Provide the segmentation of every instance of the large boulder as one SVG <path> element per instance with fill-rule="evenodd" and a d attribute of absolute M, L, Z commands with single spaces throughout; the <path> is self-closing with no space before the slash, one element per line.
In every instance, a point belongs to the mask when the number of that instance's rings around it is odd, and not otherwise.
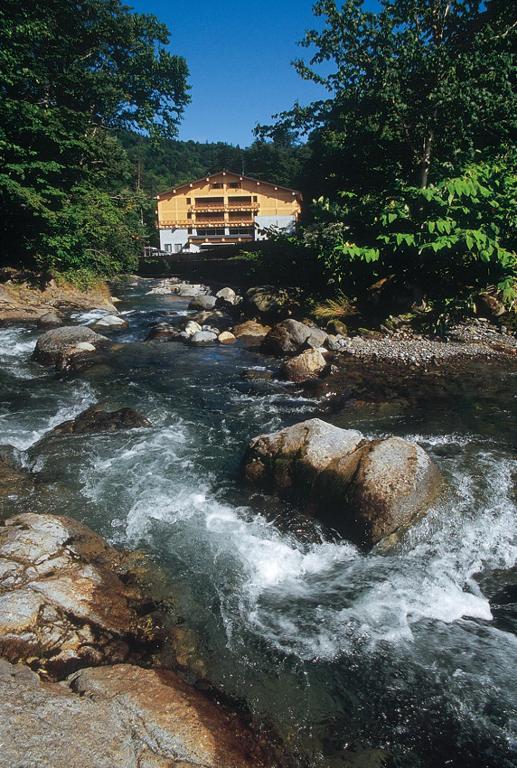
<path fill-rule="evenodd" d="M 65 421 L 54 428 L 50 434 L 84 434 L 119 431 L 120 430 L 152 427 L 151 423 L 145 416 L 130 408 L 123 408 L 113 411 L 108 411 L 100 404 L 96 404 L 85 410 L 72 420 Z"/>
<path fill-rule="evenodd" d="M 184 342 L 188 340 L 188 335 L 176 325 L 165 322 L 158 322 L 151 327 L 145 341 L 149 341 L 172 342 L 170 341 Z"/>
<path fill-rule="evenodd" d="M 218 309 L 208 311 L 202 311 L 197 313 L 190 318 L 191 320 L 196 322 L 202 326 L 209 325 L 217 328 L 222 331 L 230 328 L 234 321 L 231 315 Z"/>
<path fill-rule="evenodd" d="M 136 586 L 129 583 L 122 556 L 106 544 L 102 539 L 80 523 L 64 517 L 26 513 L 8 519 L 0 529 L 0 654 L 12 662 L 29 661 L 32 667 L 45 671 L 47 675 L 58 677 L 83 666 L 121 662 L 136 658 L 150 642 L 155 641 L 145 602 Z"/>
<path fill-rule="evenodd" d="M 387 439 L 372 442 L 360 462 L 351 490 L 351 500 L 359 533 L 365 542 L 375 544 L 388 537 L 397 537 L 425 512 L 439 493 L 441 482 L 439 471 L 424 450 L 418 445 L 398 437 L 392 437 Z"/>
<path fill-rule="evenodd" d="M 251 736 L 238 718 L 200 692 L 188 686 L 173 672 L 161 669 L 149 670 L 126 664 L 82 670 L 61 683 L 42 682 L 27 666 L 0 661 L 0 719 L 0 767 L 83 768 L 250 768 L 264 765 L 259 755 L 253 754 Z"/>
<path fill-rule="evenodd" d="M 219 301 L 217 303 L 222 306 L 228 305 L 235 306 L 239 301 L 239 297 L 233 289 L 229 287 L 225 287 L 216 293 L 216 297 Z"/>
<path fill-rule="evenodd" d="M 426 512 L 441 489 L 441 474 L 427 455 L 418 445 L 396 437 L 384 440 L 368 441 L 359 431 L 342 429 L 318 419 L 310 419 L 272 434 L 258 436 L 251 441 L 244 462 L 244 476 L 250 482 L 291 497 L 300 503 L 305 511 L 316 514 L 360 546 L 368 548 L 380 543 L 391 546 L 413 522 Z"/>
<path fill-rule="evenodd" d="M 288 317 L 299 311 L 301 306 L 299 289 L 293 288 L 278 288 L 271 286 L 261 286 L 251 288 L 246 292 L 244 302 L 244 310 L 247 315 L 255 316 L 273 321 Z"/>
<path fill-rule="evenodd" d="M 319 328 L 306 325 L 293 319 L 287 319 L 275 325 L 264 339 L 264 348 L 276 354 L 284 354 L 295 355 L 305 347 L 319 348 L 325 345 L 327 338 L 327 334 Z"/>
<path fill-rule="evenodd" d="M 210 310 L 214 309 L 217 301 L 216 297 L 211 295 L 199 295 L 192 299 L 189 305 L 189 309 L 194 310 Z"/>
<path fill-rule="evenodd" d="M 64 356 L 68 356 L 86 351 L 95 351 L 98 346 L 108 342 L 107 338 L 84 326 L 65 326 L 47 331 L 39 337 L 33 355 L 33 359 L 38 362 L 49 365 L 57 363 Z M 93 349 L 85 349 L 84 344 L 92 345 Z"/>
<path fill-rule="evenodd" d="M 318 349 L 309 349 L 294 357 L 286 361 L 282 367 L 282 373 L 284 377 L 293 382 L 300 383 L 319 376 L 325 369 L 327 364 L 322 352 Z"/>
<path fill-rule="evenodd" d="M 40 316 L 37 322 L 37 326 L 40 328 L 53 328 L 61 326 L 63 323 L 63 319 L 61 315 L 56 311 L 52 310 Z"/>

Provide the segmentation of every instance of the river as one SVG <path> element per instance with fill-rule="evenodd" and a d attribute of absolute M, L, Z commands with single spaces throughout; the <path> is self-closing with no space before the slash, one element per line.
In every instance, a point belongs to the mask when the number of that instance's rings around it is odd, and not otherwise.
<path fill-rule="evenodd" d="M 213 684 L 283 738 L 295 767 L 308 768 L 382 765 L 380 748 L 396 768 L 509 768 L 517 765 L 517 610 L 515 462 L 516 374 L 485 371 L 484 380 L 470 380 L 438 397 L 428 393 L 410 408 L 396 401 L 381 408 L 336 408 L 328 414 L 324 396 L 278 382 L 247 382 L 239 377 L 243 369 L 272 363 L 257 350 L 238 345 L 194 348 L 175 343 L 144 342 L 150 322 L 187 313 L 188 298 L 145 294 L 152 281 L 125 286 L 119 307 L 130 328 L 112 335 L 121 346 L 80 375 L 62 375 L 29 361 L 39 331 L 25 326 L 0 329 L 0 443 L 15 446 L 18 460 L 34 471 L 50 491 L 39 497 L 11 499 L 9 512 L 30 508 L 70 515 L 90 525 L 117 546 L 147 550 L 161 568 L 171 593 L 171 619 L 191 637 L 199 668 Z M 439 465 L 449 484 L 446 495 L 391 554 L 363 554 L 336 534 L 301 516 L 285 503 L 242 487 L 238 468 L 249 438 L 316 415 L 374 437 L 394 433 L 419 442 Z M 100 400 L 110 407 L 132 406 L 151 420 L 152 428 L 103 435 L 65 436 L 37 446 L 38 440 L 54 426 Z M 76 322 L 87 322 L 93 315 L 76 315 Z"/>

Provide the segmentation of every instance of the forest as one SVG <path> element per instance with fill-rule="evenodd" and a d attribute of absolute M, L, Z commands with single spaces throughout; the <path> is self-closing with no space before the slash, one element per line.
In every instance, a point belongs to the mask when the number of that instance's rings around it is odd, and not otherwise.
<path fill-rule="evenodd" d="M 143 245 L 154 242 L 154 197 L 161 188 L 225 167 L 302 189 L 305 201 L 304 222 L 293 236 L 272 238 L 270 251 L 260 256 L 271 281 L 304 282 L 329 294 L 358 297 L 379 280 L 425 285 L 430 301 L 468 309 L 477 293 L 487 291 L 511 308 L 515 299 L 517 202 L 516 187 L 515 9 L 504 0 L 385 0 L 375 13 L 356 0 L 320 0 L 314 4 L 315 26 L 300 43 L 309 55 L 293 63 L 301 77 L 319 84 L 325 97 L 309 105 L 295 104 L 256 131 L 256 140 L 248 147 L 177 140 L 177 129 L 190 98 L 188 62 L 170 52 L 168 29 L 154 16 L 135 13 L 115 0 L 55 0 L 42 6 L 6 0 L 0 12 L 0 187 L 2 262 L 70 276 L 109 275 L 135 270 Z"/>

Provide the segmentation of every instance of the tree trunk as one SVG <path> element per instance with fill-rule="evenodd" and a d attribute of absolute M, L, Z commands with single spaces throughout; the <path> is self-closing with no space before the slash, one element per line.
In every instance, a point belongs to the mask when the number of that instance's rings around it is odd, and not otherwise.
<path fill-rule="evenodd" d="M 419 170 L 419 184 L 420 188 L 426 188 L 428 185 L 428 180 L 432 154 L 432 148 L 434 136 L 434 131 L 431 129 L 426 137 L 424 141 L 422 158 Z"/>

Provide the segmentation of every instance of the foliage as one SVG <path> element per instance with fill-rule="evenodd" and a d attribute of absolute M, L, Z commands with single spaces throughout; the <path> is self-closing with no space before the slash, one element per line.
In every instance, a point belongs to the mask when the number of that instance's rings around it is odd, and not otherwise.
<path fill-rule="evenodd" d="M 316 319 L 324 320 L 325 319 L 336 319 L 349 317 L 358 313 L 355 305 L 352 300 L 341 291 L 339 291 L 336 297 L 327 299 L 327 300 L 315 306 L 312 313 Z"/>
<path fill-rule="evenodd" d="M 479 150 L 487 157 L 509 145 L 516 126 L 514 83 L 515 17 L 504 0 L 383 0 L 378 11 L 366 10 L 363 0 L 345 0 L 340 8 L 334 0 L 318 0 L 313 9 L 323 26 L 307 33 L 301 45 L 314 50 L 311 59 L 294 63 L 300 75 L 323 86 L 330 96 L 304 107 L 298 105 L 281 115 L 276 127 L 261 129 L 264 136 L 280 127 L 311 133 L 313 163 L 308 170 L 313 193 L 333 195 L 345 186 L 359 193 L 392 189 L 399 182 L 426 187 L 433 180 L 460 173 L 467 163 L 476 161 Z"/>
<path fill-rule="evenodd" d="M 0 205 L 3 213 L 0 225 L 4 258 L 54 269 L 87 269 L 110 273 L 133 265 L 135 240 L 141 233 L 137 226 L 139 197 L 131 191 L 131 169 L 125 153 L 111 134 L 122 129 L 142 130 L 153 136 L 173 136 L 183 107 L 188 102 L 185 60 L 167 52 L 168 30 L 153 16 L 133 13 L 118 0 L 51 0 L 43 4 L 4 0 L 0 11 Z"/>
<path fill-rule="evenodd" d="M 363 290 L 375 280 L 393 274 L 401 281 L 423 285 L 431 297 L 445 299 L 456 292 L 475 292 L 493 285 L 509 305 L 516 297 L 517 257 L 515 246 L 517 231 L 517 179 L 514 162 L 508 158 L 504 161 L 469 165 L 461 176 L 445 179 L 425 189 L 402 184 L 397 194 L 387 197 L 362 196 L 349 192 L 342 192 L 340 204 L 323 199 L 319 203 L 321 221 L 304 232 L 301 239 L 305 246 L 317 253 L 330 282 L 356 292 Z"/>

